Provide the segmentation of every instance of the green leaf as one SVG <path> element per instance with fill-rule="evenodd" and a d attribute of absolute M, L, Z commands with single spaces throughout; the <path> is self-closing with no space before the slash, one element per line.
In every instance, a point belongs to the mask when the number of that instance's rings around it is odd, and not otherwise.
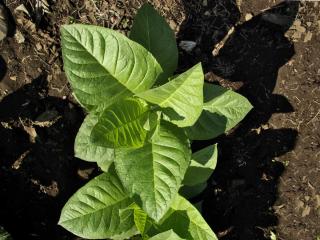
<path fill-rule="evenodd" d="M 149 238 L 146 234 L 148 230 L 149 230 L 153 223 L 153 221 L 139 206 L 135 203 L 134 203 L 129 206 L 129 207 L 122 211 L 125 212 L 127 211 L 133 213 L 134 217 L 135 226 L 136 226 L 143 239 L 147 239 Z"/>
<path fill-rule="evenodd" d="M 115 164 L 117 172 L 124 185 L 127 189 L 135 198 L 138 205 L 153 219 L 157 221 L 162 217 L 169 208 L 180 187 L 183 178 L 190 161 L 190 152 L 188 140 L 183 130 L 168 122 L 162 121 L 155 130 L 149 141 L 141 148 L 116 149 L 115 154 Z"/>
<path fill-rule="evenodd" d="M 140 208 L 136 208 L 134 211 L 134 219 L 135 225 L 143 237 L 144 237 L 146 232 L 150 227 L 152 224 L 152 223 L 145 212 L 141 209 Z"/>
<path fill-rule="evenodd" d="M 70 25 L 65 25 L 61 27 L 62 41 L 62 52 L 65 72 L 72 86 L 74 94 L 79 102 L 90 110 L 100 104 L 110 105 L 120 99 L 146 90 L 151 87 L 162 72 L 161 66 L 157 62 L 155 58 L 144 48 L 139 44 L 129 39 L 125 36 L 113 30 L 91 25 L 75 24 Z"/>
<path fill-rule="evenodd" d="M 148 239 L 151 240 L 184 240 L 184 239 L 179 237 L 173 230 L 170 230 L 163 232 L 156 235 Z"/>
<path fill-rule="evenodd" d="M 190 164 L 188 168 L 185 176 L 183 182 L 184 185 L 192 186 L 200 184 L 205 182 L 208 180 L 216 166 L 217 162 L 218 152 L 217 148 L 217 144 L 214 145 L 210 146 L 209 146 L 202 149 L 192 154 L 192 156 Z"/>
<path fill-rule="evenodd" d="M 182 238 L 189 240 L 219 240 L 209 226 L 195 207 L 189 202 L 184 198 L 178 195 L 170 208 L 170 209 L 164 218 L 157 227 L 156 225 L 157 231 L 166 231 L 171 229 Z"/>
<path fill-rule="evenodd" d="M 236 126 L 247 114 L 252 108 L 252 106 L 246 98 L 239 94 L 235 92 L 216 85 L 205 83 L 204 88 L 204 94 L 205 102 L 203 106 L 203 110 L 198 120 L 192 127 L 186 128 L 189 138 L 193 140 L 206 140 L 211 139 L 218 136 Z"/>
<path fill-rule="evenodd" d="M 97 162 L 97 164 L 101 169 L 102 171 L 107 172 L 108 172 L 109 169 L 113 162 L 114 156 L 114 149 L 112 149 L 112 152 L 113 154 L 111 159 L 113 160 L 107 159 L 109 160 L 101 160 Z"/>
<path fill-rule="evenodd" d="M 8 232 L 1 226 L 0 227 L 0 240 L 11 240 L 12 238 Z"/>
<path fill-rule="evenodd" d="M 203 90 L 204 78 L 202 70 L 201 64 L 199 63 L 192 68 L 185 72 L 179 75 L 169 82 L 157 88 L 151 89 L 136 95 L 140 97 L 151 103 L 156 104 L 165 109 L 163 111 L 169 118 L 171 122 L 181 127 L 191 126 L 196 122 L 201 113 L 203 105 Z M 174 111 L 170 110 L 173 109 Z"/>
<path fill-rule="evenodd" d="M 107 171 L 114 158 L 114 149 L 98 146 L 94 144 L 90 141 L 90 137 L 93 127 L 97 124 L 98 120 L 98 113 L 93 112 L 88 114 L 84 120 L 78 132 L 76 137 L 74 146 L 75 156 L 83 160 L 91 162 L 97 162 L 100 167 L 105 171 Z"/>
<path fill-rule="evenodd" d="M 180 188 L 179 193 L 184 197 L 188 199 L 195 197 L 201 193 L 205 190 L 207 186 L 207 182 L 203 182 L 196 185 L 188 186 L 189 185 L 184 185 Z"/>
<path fill-rule="evenodd" d="M 134 202 L 129 197 L 113 169 L 110 169 L 108 173 L 104 173 L 95 178 L 77 191 L 68 201 L 62 210 L 59 222 L 59 224 L 71 232 L 80 237 L 94 239 L 108 238 L 121 239 L 129 237 L 136 233 L 136 229 L 134 225 L 133 215 L 128 215 L 120 220 L 120 210 L 126 208 Z"/>
<path fill-rule="evenodd" d="M 94 127 L 91 134 L 91 141 L 96 145 L 105 147 L 109 148 L 122 147 L 138 147 L 143 145 L 145 141 L 148 131 L 144 127 L 144 126 L 150 117 L 150 115 L 155 114 L 150 111 L 149 107 L 146 102 L 141 99 L 133 98 L 129 98 L 118 102 L 103 110 L 99 117 L 98 122 Z"/>
<path fill-rule="evenodd" d="M 159 84 L 164 83 L 173 73 L 176 69 L 178 61 L 178 51 L 174 33 L 168 24 L 163 17 L 159 15 L 157 11 L 151 5 L 147 3 L 142 6 L 138 11 L 134 19 L 133 25 L 130 34 L 129 38 L 145 47 L 158 61 L 164 71 L 161 82 L 156 82 Z"/>

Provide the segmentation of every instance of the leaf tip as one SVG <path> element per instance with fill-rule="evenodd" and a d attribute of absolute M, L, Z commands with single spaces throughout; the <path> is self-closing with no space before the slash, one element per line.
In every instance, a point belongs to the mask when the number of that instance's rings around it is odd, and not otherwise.
<path fill-rule="evenodd" d="M 141 6 L 139 10 L 140 10 L 140 11 L 145 9 L 150 10 L 156 11 L 154 7 L 151 3 L 147 2 L 145 3 Z"/>
<path fill-rule="evenodd" d="M 63 228 L 64 225 L 64 221 L 62 217 L 62 214 L 61 214 L 59 219 L 57 223 L 57 225 L 62 226 Z"/>

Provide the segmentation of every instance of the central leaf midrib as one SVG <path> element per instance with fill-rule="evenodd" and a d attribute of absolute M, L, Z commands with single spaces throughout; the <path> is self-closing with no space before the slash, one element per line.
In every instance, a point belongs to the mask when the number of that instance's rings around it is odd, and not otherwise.
<path fill-rule="evenodd" d="M 156 204 L 157 206 L 156 195 L 156 191 L 155 181 L 156 183 L 155 174 L 155 170 L 154 163 L 155 165 L 154 158 L 155 158 L 153 149 L 155 144 L 153 139 L 152 138 L 150 143 L 151 147 L 151 154 L 152 158 L 151 163 L 152 179 L 151 180 L 152 184 L 152 188 L 153 188 L 151 192 L 152 194 L 151 195 L 153 199 L 153 203 L 155 204 L 152 204 L 154 209 L 157 210 Z M 155 134 L 159 134 L 158 133 L 160 126 L 158 126 L 157 133 Z M 158 216 L 158 212 L 156 210 L 156 216 Z"/>
<path fill-rule="evenodd" d="M 155 204 L 155 208 L 157 211 L 157 203 L 156 198 L 157 200 L 156 188 L 155 184 L 156 180 L 155 167 L 154 168 L 155 163 L 154 158 L 155 160 L 155 154 L 157 154 L 157 152 L 153 151 L 154 146 L 155 147 L 157 140 L 156 138 L 156 140 L 152 140 L 150 144 L 151 144 L 152 166 L 152 174 L 153 178 L 152 181 L 153 185 L 153 189 L 152 193 L 155 193 L 151 196 L 153 196 Z M 158 137 L 161 138 L 160 134 L 159 133 L 161 126 L 162 125 L 160 125 L 157 130 Z M 156 210 L 156 215 L 158 218 L 158 213 Z M 161 146 L 165 147 L 167 146 L 163 145 Z M 171 191 L 170 194 L 171 196 Z"/>
<path fill-rule="evenodd" d="M 100 62 L 84 45 L 75 37 L 67 30 L 67 31 L 72 38 L 77 42 L 78 42 L 79 45 L 92 57 L 97 61 L 100 66 L 102 66 L 102 68 L 106 70 L 108 73 L 109 74 L 116 80 L 118 80 L 116 81 L 125 88 L 132 93 L 134 93 L 129 90 L 131 89 L 129 89 L 120 81 L 111 73 L 110 72 L 105 66 L 101 63 Z M 91 33 L 89 34 L 92 34 L 89 30 L 87 31 Z M 111 35 L 113 36 L 114 35 L 110 34 Z M 81 35 L 79 32 L 78 33 Z M 115 35 L 114 37 L 116 38 Z M 116 42 L 118 43 L 118 41 Z M 120 44 L 116 44 L 118 45 Z"/>
<path fill-rule="evenodd" d="M 134 123 L 135 122 L 139 121 L 142 117 L 143 118 L 144 115 L 149 114 L 150 110 L 148 110 L 146 111 L 141 114 L 140 114 L 135 118 L 129 121 L 123 123 L 122 121 L 123 124 L 118 126 L 119 127 L 112 128 L 112 130 L 104 135 L 108 136 L 111 136 L 115 131 L 120 129 L 123 128 L 124 128 L 129 125 Z"/>

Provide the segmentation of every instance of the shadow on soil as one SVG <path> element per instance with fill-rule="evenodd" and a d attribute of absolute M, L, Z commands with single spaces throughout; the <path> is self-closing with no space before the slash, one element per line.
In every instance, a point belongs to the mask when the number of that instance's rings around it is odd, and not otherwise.
<path fill-rule="evenodd" d="M 72 193 L 86 182 L 86 171 L 82 172 L 82 179 L 79 175 L 79 169 L 89 169 L 88 173 L 94 171 L 93 166 L 74 158 L 73 147 L 74 138 L 83 119 L 83 113 L 79 108 L 66 100 L 47 96 L 48 87 L 45 76 L 41 76 L 3 99 L 0 103 L 0 153 L 0 196 L 0 214 L 0 225 L 13 235 L 13 239 L 66 239 L 69 234 L 57 225 L 61 208 Z"/>
<path fill-rule="evenodd" d="M 243 82 L 238 91 L 247 97 L 254 106 L 254 110 L 250 113 L 237 129 L 228 135 L 214 140 L 219 142 L 219 163 L 206 191 L 195 200 L 203 200 L 203 211 L 206 219 L 222 239 L 230 239 L 259 240 L 268 239 L 261 228 L 277 225 L 277 219 L 271 209 L 277 197 L 277 186 L 279 178 L 284 170 L 284 166 L 273 159 L 293 149 L 298 132 L 291 129 L 276 129 L 265 125 L 273 113 L 294 111 L 285 97 L 273 94 L 279 68 L 287 62 L 294 54 L 294 46 L 284 37 L 284 33 L 289 26 L 297 11 L 298 2 L 282 4 L 264 13 L 237 27 L 217 57 L 211 58 L 212 47 L 222 39 L 231 27 L 237 23 L 241 16 L 234 0 L 208 1 L 208 6 L 204 8 L 199 1 L 184 0 L 188 17 L 181 28 L 179 39 L 196 41 L 199 45 L 191 54 L 181 53 L 180 71 L 202 60 L 205 71 L 232 82 Z M 13 234 L 13 239 L 73 239 L 70 234 L 56 225 L 62 206 L 74 191 L 86 182 L 87 175 L 96 170 L 93 166 L 73 158 L 73 142 L 83 117 L 83 112 L 69 101 L 47 96 L 48 87 L 44 75 L 1 100 L 0 104 L 0 196 L 0 225 Z M 197 142 L 194 147 L 198 148 L 209 144 L 209 142 Z M 4 60 L 0 59 L 1 69 L 7 69 Z M 79 169 L 87 169 L 79 174 Z M 279 20 L 278 15 L 286 17 Z"/>
<path fill-rule="evenodd" d="M 196 41 L 199 45 L 190 53 L 182 52 L 180 67 L 183 70 L 202 60 L 205 73 L 211 72 L 211 82 L 221 78 L 231 86 L 235 83 L 242 82 L 236 90 L 249 99 L 254 108 L 237 129 L 226 136 L 222 136 L 211 142 L 197 142 L 192 145 L 196 149 L 203 147 L 213 142 L 219 142 L 219 160 L 218 165 L 205 192 L 194 200 L 203 202 L 203 213 L 206 219 L 221 239 L 230 240 L 261 240 L 270 239 L 269 232 L 264 229 L 277 225 L 277 218 L 272 208 L 277 198 L 277 187 L 279 179 L 285 168 L 283 164 L 273 159 L 293 149 L 295 144 L 298 133 L 292 129 L 278 129 L 267 124 L 272 114 L 290 112 L 295 111 L 286 98 L 272 93 L 275 87 L 279 68 L 288 62 L 295 52 L 294 45 L 283 35 L 291 25 L 298 11 L 299 2 L 285 2 L 254 17 L 245 23 L 237 24 L 234 31 L 216 57 L 212 57 L 213 46 L 221 40 L 232 26 L 239 20 L 240 16 L 236 3 L 232 0 L 224 0 L 208 1 L 208 6 L 204 7 L 196 1 L 185 1 L 185 7 L 188 17 L 183 24 L 179 33 L 179 40 L 189 40 Z"/>

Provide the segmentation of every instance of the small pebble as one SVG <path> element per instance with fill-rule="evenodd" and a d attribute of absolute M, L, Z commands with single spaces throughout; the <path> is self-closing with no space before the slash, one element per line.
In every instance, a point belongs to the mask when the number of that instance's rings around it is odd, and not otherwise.
<path fill-rule="evenodd" d="M 202 4 L 204 7 L 208 6 L 208 1 L 207 0 L 203 0 Z"/>
<path fill-rule="evenodd" d="M 254 16 L 250 13 L 247 13 L 245 16 L 245 20 L 248 21 L 252 19 L 253 17 Z"/>
<path fill-rule="evenodd" d="M 187 52 L 191 52 L 196 46 L 196 42 L 192 41 L 180 41 L 179 46 L 184 50 Z"/>

